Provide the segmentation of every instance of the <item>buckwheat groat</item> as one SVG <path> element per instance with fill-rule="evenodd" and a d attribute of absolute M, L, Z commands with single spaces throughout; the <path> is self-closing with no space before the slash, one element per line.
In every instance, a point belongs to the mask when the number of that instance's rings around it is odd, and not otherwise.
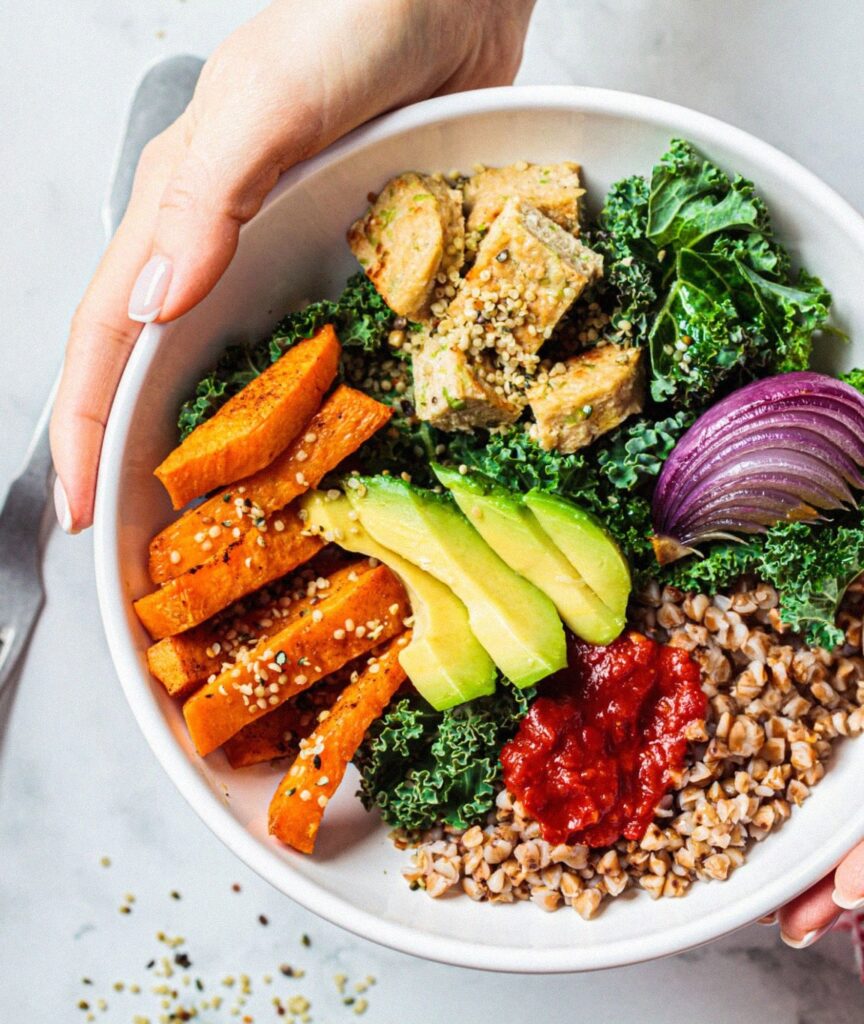
<path fill-rule="evenodd" d="M 457 271 L 464 258 L 464 227 L 461 192 L 449 188 L 442 180 L 407 171 L 387 183 L 365 214 L 352 225 L 347 236 L 350 248 L 385 301 L 397 314 L 416 320 L 426 319 L 437 275 Z"/>
<path fill-rule="evenodd" d="M 580 165 L 572 162 L 539 165 L 522 161 L 505 167 L 483 169 L 469 178 L 464 187 L 465 208 L 468 214 L 467 226 L 470 231 L 482 231 L 488 229 L 501 212 L 507 201 L 514 197 L 535 207 L 566 230 L 574 234 L 579 234 L 580 199 L 586 191 L 580 185 Z"/>
<path fill-rule="evenodd" d="M 566 361 L 562 373 L 549 376 L 529 393 L 528 400 L 536 421 L 530 431 L 544 448 L 572 452 L 589 444 L 597 437 L 614 428 L 630 415 L 642 411 L 645 395 L 644 372 L 641 349 L 607 345 L 580 353 Z"/>

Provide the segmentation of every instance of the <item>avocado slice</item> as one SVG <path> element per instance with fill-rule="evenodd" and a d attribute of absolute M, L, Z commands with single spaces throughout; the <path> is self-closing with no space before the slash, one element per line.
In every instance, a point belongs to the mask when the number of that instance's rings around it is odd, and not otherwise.
<path fill-rule="evenodd" d="M 459 506 L 476 530 L 510 567 L 532 583 L 550 598 L 567 626 L 578 636 L 592 643 L 606 644 L 619 635 L 624 625 L 624 614 L 617 614 L 604 603 L 546 532 L 519 495 L 512 492 L 479 473 L 461 473 L 455 469 L 433 464 L 433 469 L 441 483 L 449 489 Z"/>
<path fill-rule="evenodd" d="M 628 563 L 615 542 L 597 519 L 583 508 L 564 498 L 535 489 L 528 493 L 524 500 L 544 531 L 558 547 L 595 593 L 600 597 L 616 617 L 624 618 L 632 586 Z"/>
<path fill-rule="evenodd" d="M 564 667 L 568 659 L 564 631 L 552 602 L 524 578 L 513 572 L 478 534 L 448 495 L 418 488 L 390 476 L 349 478 L 348 496 L 361 521 L 375 539 L 443 582 L 466 605 L 471 630 L 504 675 L 518 687 L 527 687 Z"/>
<path fill-rule="evenodd" d="M 438 711 L 494 692 L 497 674 L 494 663 L 471 631 L 466 608 L 443 583 L 376 541 L 360 523 L 358 515 L 344 496 L 332 500 L 319 491 L 310 491 L 298 503 L 308 516 L 307 523 L 311 529 L 329 536 L 343 549 L 376 558 L 391 569 L 402 579 L 410 598 L 414 619 L 412 641 L 399 653 L 399 661 L 418 692 Z"/>

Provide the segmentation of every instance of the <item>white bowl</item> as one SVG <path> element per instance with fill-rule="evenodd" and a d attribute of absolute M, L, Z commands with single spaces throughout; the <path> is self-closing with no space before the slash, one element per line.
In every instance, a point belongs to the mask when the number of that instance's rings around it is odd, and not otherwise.
<path fill-rule="evenodd" d="M 169 777 L 215 834 L 239 857 L 280 890 L 319 915 L 367 938 L 415 955 L 464 966 L 523 972 L 575 971 L 623 965 L 681 951 L 728 933 L 779 906 L 820 878 L 864 835 L 864 806 L 859 797 L 864 768 L 864 742 L 842 741 L 825 780 L 779 832 L 751 851 L 747 863 L 726 882 L 697 885 L 684 899 L 653 901 L 644 892 L 616 900 L 595 921 L 585 922 L 568 909 L 545 915 L 529 904 L 501 907 L 473 903 L 465 897 L 434 901 L 408 889 L 399 872 L 407 857 L 390 846 L 384 825 L 361 809 L 351 775 L 329 807 L 314 858 L 288 851 L 266 836 L 266 810 L 281 770 L 268 765 L 233 773 L 220 752 L 201 760 L 191 747 L 179 709 L 147 674 L 144 654 L 148 641 L 131 608 L 131 600 L 149 589 L 145 555 L 148 539 L 172 517 L 168 499 L 151 472 L 174 442 L 178 404 L 230 340 L 260 337 L 284 313 L 310 298 L 336 294 L 355 265 L 343 239 L 346 227 L 365 205 L 367 193 L 406 167 L 428 170 L 470 169 L 473 164 L 574 159 L 582 163 L 590 197 L 595 205 L 613 179 L 636 172 L 647 173 L 672 136 L 684 136 L 727 169 L 754 179 L 773 214 L 778 233 L 799 259 L 834 291 L 837 324 L 851 335 L 853 344 L 825 343 L 824 364 L 839 369 L 864 360 L 864 220 L 816 177 L 770 146 L 722 122 L 671 104 L 628 94 L 592 89 L 546 87 L 489 90 L 430 100 L 367 125 L 283 177 L 259 215 L 243 230 L 237 255 L 222 281 L 202 304 L 173 325 L 146 327 L 128 365 L 112 411 L 102 454 L 96 515 L 96 568 L 101 610 L 114 662 L 132 710 Z"/>

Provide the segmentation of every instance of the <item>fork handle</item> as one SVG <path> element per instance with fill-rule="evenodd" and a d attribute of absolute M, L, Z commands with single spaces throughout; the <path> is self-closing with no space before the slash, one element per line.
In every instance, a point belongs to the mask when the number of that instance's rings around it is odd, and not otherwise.
<path fill-rule="evenodd" d="M 59 377 L 51 390 L 31 440 L 22 470 L 9 488 L 0 513 L 0 551 L 5 547 L 15 545 L 20 560 L 22 544 L 32 549 L 38 560 L 38 547 L 44 518 L 41 514 L 48 502 L 54 475 L 50 449 L 49 428 L 51 413 L 59 381 Z"/>

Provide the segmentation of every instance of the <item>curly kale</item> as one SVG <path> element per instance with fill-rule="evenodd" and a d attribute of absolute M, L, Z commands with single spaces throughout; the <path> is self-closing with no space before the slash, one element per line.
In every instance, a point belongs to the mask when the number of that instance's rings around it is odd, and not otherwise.
<path fill-rule="evenodd" d="M 768 531 L 759 555 L 757 571 L 760 577 L 772 583 L 780 593 L 780 617 L 788 628 L 803 635 L 809 644 L 832 648 L 844 641 L 844 633 L 835 623 L 838 606 L 848 586 L 864 569 L 864 530 L 859 517 L 853 513 L 833 524 L 782 523 Z"/>
<path fill-rule="evenodd" d="M 354 759 L 361 776 L 360 796 L 367 809 L 377 806 L 388 825 L 417 831 L 442 822 L 463 828 L 482 820 L 493 806 L 501 775 L 500 748 L 515 732 L 534 695 L 534 690 L 519 690 L 501 679 L 495 693 L 442 712 L 435 711 L 419 697 L 398 698 L 372 727 Z"/>
<path fill-rule="evenodd" d="M 677 587 L 684 591 L 695 591 L 710 594 L 721 592 L 726 589 L 742 576 L 755 573 L 761 546 L 761 539 L 748 542 L 716 542 L 706 548 L 704 557 L 692 556 L 655 570 L 655 576 L 664 584 Z"/>
<path fill-rule="evenodd" d="M 290 313 L 281 320 L 270 337 L 253 344 L 230 346 L 210 373 L 199 382 L 192 397 L 181 406 L 178 422 L 181 441 L 196 427 L 214 415 L 223 404 L 295 344 L 312 336 L 327 323 L 333 324 L 344 348 L 359 352 L 371 353 L 383 347 L 393 323 L 394 315 L 362 272 L 351 276 L 338 300 L 319 300 L 308 305 L 302 310 Z"/>
<path fill-rule="evenodd" d="M 682 410 L 662 420 L 654 420 L 644 417 L 628 422 L 610 434 L 608 438 L 598 452 L 597 459 L 603 473 L 618 490 L 632 490 L 659 476 L 662 467 L 678 440 L 695 418 L 689 413 Z"/>
<path fill-rule="evenodd" d="M 864 394 L 864 369 L 856 368 L 840 375 L 840 379 L 844 381 Z"/>
<path fill-rule="evenodd" d="M 604 257 L 604 276 L 597 288 L 598 298 L 609 309 L 613 330 L 622 330 L 625 324 L 628 330 L 622 335 L 646 339 L 659 303 L 660 269 L 656 249 L 647 237 L 649 190 L 648 182 L 638 175 L 618 181 L 609 190 L 596 225 L 587 234 L 587 243 Z"/>
<path fill-rule="evenodd" d="M 725 542 L 711 545 L 703 558 L 691 557 L 662 571 L 661 581 L 685 589 L 711 593 L 723 590 L 743 575 L 752 575 L 773 585 L 779 591 L 781 619 L 787 628 L 803 637 L 808 644 L 831 649 L 844 641 L 843 631 L 835 624 L 838 607 L 849 584 L 864 571 L 864 531 L 859 513 L 849 512 L 830 523 L 783 522 L 769 529 L 764 535 L 747 539 L 739 543 Z"/>
<path fill-rule="evenodd" d="M 656 400 L 670 400 L 680 407 L 695 408 L 750 377 L 805 368 L 809 365 L 813 333 L 827 322 L 831 298 L 819 280 L 802 271 L 793 279 L 788 254 L 773 238 L 767 210 L 749 182 L 739 177 L 732 179 L 702 157 L 687 143 L 677 139 L 652 173 L 646 234 L 662 256 L 665 297 L 649 334 L 653 375 L 652 393 Z"/>
<path fill-rule="evenodd" d="M 679 409 L 697 410 L 752 377 L 808 367 L 814 333 L 826 324 L 831 298 L 819 280 L 802 271 L 793 277 L 788 254 L 773 237 L 766 207 L 747 180 L 727 175 L 683 140 L 674 140 L 653 171 L 650 183 L 639 177 L 626 178 L 611 187 L 589 241 L 604 256 L 605 278 L 597 290 L 599 300 L 612 318 L 612 339 L 649 347 L 652 367 L 651 394 L 657 402 L 670 402 Z"/>

